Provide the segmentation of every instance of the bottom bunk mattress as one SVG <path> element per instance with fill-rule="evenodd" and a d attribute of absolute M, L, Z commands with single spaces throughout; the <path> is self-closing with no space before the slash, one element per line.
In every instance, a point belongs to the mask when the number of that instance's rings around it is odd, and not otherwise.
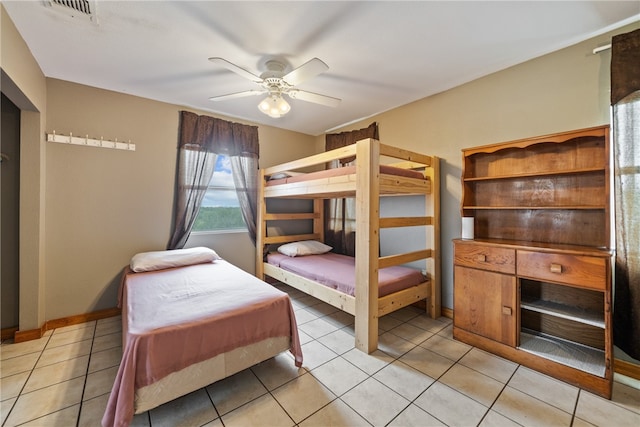
<path fill-rule="evenodd" d="M 219 259 L 213 262 L 139 273 L 135 273 L 128 269 L 123 276 L 121 288 L 121 300 L 123 331 L 123 356 L 102 422 L 103 426 L 128 425 L 133 415 L 192 391 L 267 359 L 288 348 L 293 355 L 297 366 L 302 366 L 302 356 L 294 312 L 288 295 L 223 260 Z"/>
<path fill-rule="evenodd" d="M 277 253 L 270 253 L 267 257 L 268 263 L 287 271 L 294 273 L 351 296 L 355 296 L 355 258 L 341 254 L 329 253 L 318 255 L 309 255 L 292 257 Z M 379 298 L 410 287 L 418 285 L 426 281 L 425 276 L 417 269 L 401 266 L 381 268 L 378 275 Z"/>

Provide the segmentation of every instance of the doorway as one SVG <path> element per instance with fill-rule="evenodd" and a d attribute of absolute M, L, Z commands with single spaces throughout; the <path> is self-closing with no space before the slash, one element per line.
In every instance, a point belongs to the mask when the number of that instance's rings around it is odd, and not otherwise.
<path fill-rule="evenodd" d="M 1 161 L 0 166 L 1 173 L 0 180 L 0 233 L 1 239 L 0 256 L 1 262 L 0 269 L 0 298 L 1 302 L 0 313 L 0 326 L 5 336 L 5 330 L 12 331 L 17 330 L 19 323 L 19 210 L 20 188 L 20 109 L 2 93 L 0 109 L 1 113 L 0 124 L 0 131 L 1 135 L 0 144 Z"/>

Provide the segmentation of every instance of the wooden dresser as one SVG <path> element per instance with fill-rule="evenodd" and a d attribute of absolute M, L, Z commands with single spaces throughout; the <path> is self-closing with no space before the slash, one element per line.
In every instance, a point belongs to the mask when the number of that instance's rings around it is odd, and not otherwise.
<path fill-rule="evenodd" d="M 612 260 L 610 224 L 610 158 L 608 125 L 463 150 L 463 173 L 462 216 L 473 217 L 474 240 L 454 239 L 454 338 L 593 392 L 607 398 L 611 397 L 612 378 L 611 271 Z"/>

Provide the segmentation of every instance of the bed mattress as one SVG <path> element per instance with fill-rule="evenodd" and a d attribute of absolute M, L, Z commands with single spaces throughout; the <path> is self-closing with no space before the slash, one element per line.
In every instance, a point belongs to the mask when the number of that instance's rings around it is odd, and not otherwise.
<path fill-rule="evenodd" d="M 291 257 L 278 253 L 269 253 L 267 259 L 268 263 L 304 277 L 349 295 L 355 296 L 355 258 L 341 254 L 329 253 L 318 255 L 311 255 L 296 257 Z M 423 283 L 426 279 L 419 270 L 402 266 L 394 266 L 380 269 L 378 278 L 379 284 L 379 297 L 391 294 L 400 290 Z"/>
<path fill-rule="evenodd" d="M 276 174 L 265 184 L 268 186 L 290 183 L 301 182 L 324 178 L 354 174 L 356 173 L 356 166 L 345 166 L 347 167 L 334 168 L 315 172 L 305 173 L 293 173 L 289 174 L 286 172 Z M 421 172 L 413 170 L 384 165 L 380 165 L 380 173 L 424 180 L 425 176 Z M 274 179 L 273 178 L 280 175 L 284 176 L 282 178 Z"/>

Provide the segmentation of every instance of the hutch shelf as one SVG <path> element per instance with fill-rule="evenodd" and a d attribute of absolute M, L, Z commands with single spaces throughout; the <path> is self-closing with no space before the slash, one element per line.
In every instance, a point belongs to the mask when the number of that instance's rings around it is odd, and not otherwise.
<path fill-rule="evenodd" d="M 474 240 L 454 239 L 454 334 L 455 338 L 588 390 L 607 398 L 611 397 L 613 371 L 612 362 L 611 288 L 610 175 L 609 127 L 596 127 L 463 150 L 462 198 L 461 207 L 463 217 L 474 217 Z"/>

